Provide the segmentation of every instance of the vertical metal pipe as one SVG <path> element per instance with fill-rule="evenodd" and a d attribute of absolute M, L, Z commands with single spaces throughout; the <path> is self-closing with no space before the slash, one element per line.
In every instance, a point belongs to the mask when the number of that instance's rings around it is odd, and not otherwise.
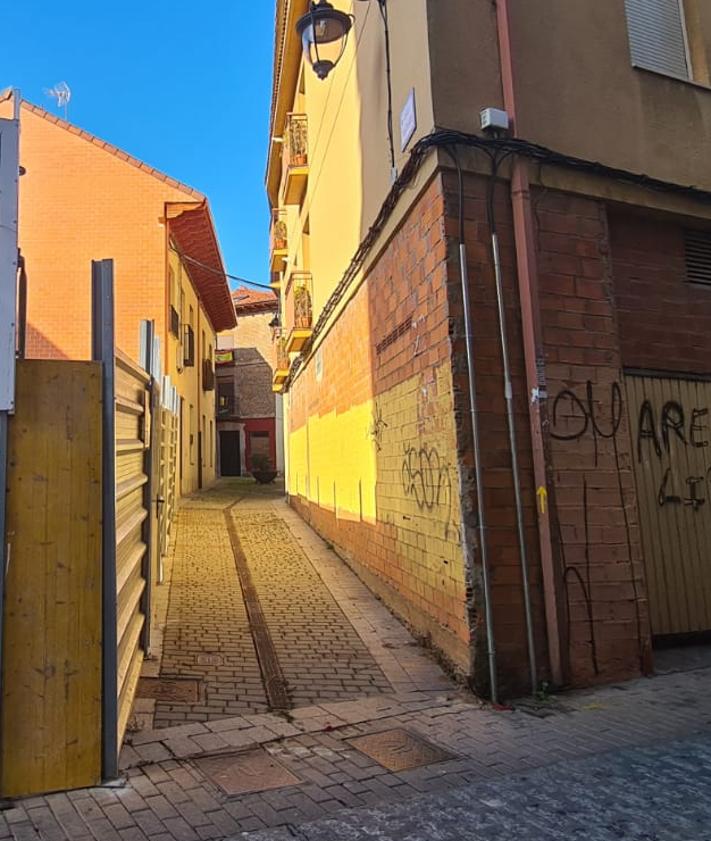
<path fill-rule="evenodd" d="M 529 401 L 529 417 L 535 486 L 545 501 L 548 486 L 545 446 L 543 433 L 545 408 L 541 405 L 546 395 L 545 365 L 538 298 L 538 284 L 533 216 L 526 163 L 515 156 L 512 163 L 511 196 L 513 212 L 524 353 Z M 559 596 L 560 576 L 554 563 L 549 505 L 541 504 L 537 506 L 539 548 L 541 560 L 549 662 L 552 680 L 555 685 L 562 685 L 564 678 Z M 517 129 L 517 113 L 509 0 L 496 0 L 497 32 L 504 103 L 515 134 Z"/>
<path fill-rule="evenodd" d="M 504 374 L 505 395 L 507 422 L 510 446 L 519 547 L 526 625 L 529 666 L 532 692 L 536 691 L 538 685 L 534 633 L 531 607 L 524 517 L 516 436 L 515 418 L 511 377 L 501 263 L 498 235 L 494 229 L 491 236 L 496 288 L 500 336 Z"/>
<path fill-rule="evenodd" d="M 473 335 L 466 246 L 464 242 L 460 240 L 459 249 L 461 289 L 464 312 L 465 340 L 467 361 L 470 410 L 475 471 L 478 525 L 484 595 L 485 618 L 491 699 L 494 704 L 498 704 L 498 688 L 495 637 L 491 596 L 486 518 L 484 499 L 484 491 L 476 386 L 476 374 L 473 343 Z M 462 526 L 462 535 L 465 557 L 470 558 L 471 549 Z"/>
<path fill-rule="evenodd" d="M 117 613 L 116 547 L 115 413 L 114 293 L 112 260 L 92 261 L 92 359 L 101 363 L 102 375 L 102 632 L 102 777 L 107 780 L 118 777 L 118 756 Z"/>

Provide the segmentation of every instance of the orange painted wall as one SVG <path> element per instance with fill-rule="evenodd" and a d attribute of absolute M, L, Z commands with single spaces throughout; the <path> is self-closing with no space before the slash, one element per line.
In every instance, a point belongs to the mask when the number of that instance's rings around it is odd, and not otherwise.
<path fill-rule="evenodd" d="M 182 191 L 129 161 L 125 153 L 108 151 L 103 143 L 87 140 L 76 127 L 52 121 L 24 103 L 21 112 L 21 164 L 26 170 L 20 181 L 20 246 L 26 261 L 28 280 L 28 357 L 89 359 L 91 326 L 91 259 L 114 258 L 116 289 L 116 344 L 135 359 L 138 353 L 140 320 L 155 319 L 160 336 L 165 332 L 165 227 L 162 221 L 165 201 L 199 201 L 197 194 Z M 0 115 L 11 116 L 12 102 L 0 103 Z"/>

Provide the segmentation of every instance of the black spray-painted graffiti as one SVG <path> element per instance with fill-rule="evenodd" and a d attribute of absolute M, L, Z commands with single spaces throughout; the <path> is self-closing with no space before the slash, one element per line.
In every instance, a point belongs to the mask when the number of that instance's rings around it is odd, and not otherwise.
<path fill-rule="evenodd" d="M 382 449 L 384 430 L 388 428 L 388 424 L 384 420 L 382 414 L 382 408 L 377 404 L 374 410 L 371 424 L 368 431 L 368 435 L 374 443 L 376 451 L 380 452 Z"/>
<path fill-rule="evenodd" d="M 647 455 L 655 456 L 661 461 L 666 457 L 670 462 L 665 471 L 658 491 L 657 500 L 660 507 L 671 505 L 686 505 L 697 511 L 706 503 L 708 485 L 711 480 L 711 469 L 705 475 L 685 474 L 684 470 L 678 469 L 673 453 L 672 440 L 684 448 L 702 449 L 709 446 L 707 418 L 709 414 L 708 408 L 693 407 L 688 413 L 682 404 L 674 400 L 666 401 L 657 413 L 651 400 L 645 399 L 640 408 L 637 429 L 637 459 L 641 464 Z"/>
<path fill-rule="evenodd" d="M 585 393 L 582 397 L 569 388 L 561 390 L 554 399 L 551 414 L 551 437 L 559 441 L 575 443 L 588 434 L 593 438 L 593 468 L 599 467 L 599 440 L 611 441 L 617 478 L 618 501 L 611 500 L 609 504 L 618 504 L 623 512 L 630 569 L 629 575 L 633 586 L 640 660 L 641 665 L 644 660 L 644 646 L 635 571 L 633 565 L 633 553 L 629 518 L 622 477 L 622 467 L 618 443 L 618 437 L 624 414 L 624 403 L 620 384 L 616 381 L 611 384 L 607 399 L 601 402 L 595 400 L 594 385 L 590 380 L 585 384 Z M 570 587 L 571 578 L 577 582 L 582 593 L 589 628 L 591 661 L 595 674 L 599 673 L 594 602 L 592 594 L 592 579 L 589 524 L 588 476 L 583 472 L 582 481 L 582 497 L 584 521 L 585 555 L 584 575 L 576 565 L 568 564 L 566 560 L 566 547 L 559 521 L 558 526 L 559 544 L 563 562 L 568 621 L 568 639 L 571 644 L 570 627 L 571 618 Z M 566 405 L 568 410 L 565 414 L 567 425 L 564 430 L 555 428 L 563 425 L 563 416 Z"/>
<path fill-rule="evenodd" d="M 623 412 L 623 402 L 621 389 L 619 383 L 613 382 L 610 390 L 609 411 L 605 412 L 607 419 L 602 421 L 603 410 L 595 405 L 592 381 L 587 381 L 585 399 L 579 398 L 573 390 L 565 389 L 558 393 L 553 402 L 551 421 L 551 436 L 557 440 L 568 441 L 581 440 L 590 430 L 594 443 L 594 464 L 598 466 L 598 439 L 615 439 L 621 424 Z M 557 432 L 555 427 L 559 424 L 562 408 L 566 403 L 570 406 L 569 425 L 571 420 L 573 428 L 563 432 Z"/>
<path fill-rule="evenodd" d="M 445 524 L 445 532 L 447 532 L 451 518 L 452 498 L 452 484 L 449 465 L 440 456 L 436 448 L 425 446 L 418 448 L 412 446 L 404 448 L 404 455 L 401 472 L 402 486 L 405 496 L 414 499 L 419 510 L 432 512 L 436 508 L 441 510 Z"/>

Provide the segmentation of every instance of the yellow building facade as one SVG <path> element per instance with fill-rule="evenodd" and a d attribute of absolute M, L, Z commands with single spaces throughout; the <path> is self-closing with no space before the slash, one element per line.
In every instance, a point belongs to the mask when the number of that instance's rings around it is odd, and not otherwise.
<path fill-rule="evenodd" d="M 663 593 L 655 592 L 654 547 L 645 489 L 650 483 L 633 464 L 636 408 L 622 397 L 631 377 L 669 369 L 677 380 L 705 374 L 703 329 L 686 319 L 706 311 L 698 264 L 710 221 L 711 174 L 702 164 L 711 116 L 708 70 L 711 53 L 711 13 L 697 0 L 655 0 L 654 8 L 608 0 L 591 6 L 556 2 L 437 0 L 334 0 L 333 7 L 353 22 L 336 65 L 321 80 L 305 58 L 300 32 L 328 6 L 303 0 L 277 0 L 273 95 L 266 186 L 272 210 L 270 266 L 282 313 L 273 389 L 284 395 L 286 482 L 291 502 L 341 553 L 366 582 L 459 672 L 486 693 L 497 679 L 511 692 L 540 683 L 588 683 L 649 671 Z M 675 280 L 663 299 L 658 284 L 640 295 L 637 284 L 650 273 L 641 256 L 663 239 L 669 247 L 654 265 Z M 661 315 L 673 299 L 681 317 L 674 329 Z M 612 430 L 610 452 L 600 445 L 603 415 Z M 602 500 L 593 529 L 588 505 L 593 492 Z M 681 614 L 674 627 L 682 633 L 699 622 Z M 488 129 L 483 110 L 504 124 Z M 479 430 L 480 452 L 474 447 L 472 424 Z M 651 233 L 653 216 L 667 233 Z M 472 326 L 467 339 L 465 301 Z"/>

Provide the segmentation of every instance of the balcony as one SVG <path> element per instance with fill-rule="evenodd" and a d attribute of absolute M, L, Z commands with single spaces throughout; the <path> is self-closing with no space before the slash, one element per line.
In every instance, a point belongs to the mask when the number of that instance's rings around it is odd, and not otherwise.
<path fill-rule="evenodd" d="M 286 209 L 273 209 L 270 239 L 270 265 L 272 274 L 281 272 L 288 256 L 288 230 Z"/>
<path fill-rule="evenodd" d="M 288 114 L 284 137 L 282 159 L 282 178 L 281 193 L 284 205 L 301 205 L 305 196 L 308 179 L 309 166 L 308 157 L 308 127 L 306 114 Z"/>
<path fill-rule="evenodd" d="M 313 331 L 312 282 L 310 273 L 292 273 L 286 290 L 286 353 L 300 352 L 311 336 Z"/>
<path fill-rule="evenodd" d="M 282 336 L 276 339 L 276 366 L 273 376 L 273 392 L 281 393 L 284 389 L 284 384 L 288 378 L 290 370 L 290 359 L 289 354 L 286 349 L 286 341 Z"/>

